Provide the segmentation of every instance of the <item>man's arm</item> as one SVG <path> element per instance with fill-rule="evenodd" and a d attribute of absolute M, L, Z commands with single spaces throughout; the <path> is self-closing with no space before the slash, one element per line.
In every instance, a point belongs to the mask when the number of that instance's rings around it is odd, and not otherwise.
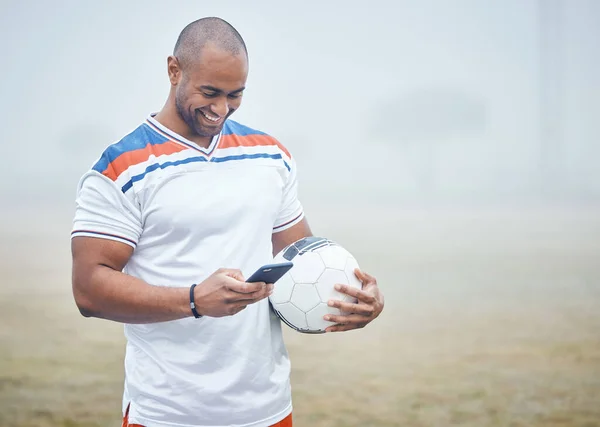
<path fill-rule="evenodd" d="M 72 239 L 72 282 L 74 298 L 81 313 L 87 317 L 97 317 L 125 323 L 149 323 L 169 321 L 192 316 L 189 295 L 189 287 L 164 287 L 151 285 L 139 279 L 123 273 L 123 269 L 133 253 L 133 248 L 127 244 L 106 239 L 78 236 Z M 241 271 L 229 269 L 219 269 L 194 289 L 195 305 L 200 314 L 215 317 L 232 315 L 242 310 L 248 305 L 268 296 L 273 286 L 262 283 L 245 283 Z"/>
<path fill-rule="evenodd" d="M 305 237 L 311 237 L 313 234 L 305 217 L 301 221 L 289 228 L 279 232 L 273 233 L 272 237 L 273 255 L 274 256 L 287 246 Z"/>

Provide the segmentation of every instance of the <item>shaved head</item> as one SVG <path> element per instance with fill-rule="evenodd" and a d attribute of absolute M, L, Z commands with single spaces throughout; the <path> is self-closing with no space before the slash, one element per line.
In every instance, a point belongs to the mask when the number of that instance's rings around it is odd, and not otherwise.
<path fill-rule="evenodd" d="M 247 57 L 247 51 L 245 43 L 243 39 L 236 29 L 230 24 L 224 20 L 216 17 L 207 17 L 195 21 L 187 25 L 180 34 L 175 45 L 173 53 L 183 67 L 193 63 L 199 59 L 202 49 L 209 44 L 217 48 L 235 55 L 243 54 Z"/>

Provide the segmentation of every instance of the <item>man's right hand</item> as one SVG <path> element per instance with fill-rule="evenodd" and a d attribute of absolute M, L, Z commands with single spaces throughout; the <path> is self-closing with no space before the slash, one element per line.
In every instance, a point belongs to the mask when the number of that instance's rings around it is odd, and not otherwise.
<path fill-rule="evenodd" d="M 83 316 L 101 318 L 129 324 L 143 324 L 179 320 L 192 315 L 189 303 L 189 287 L 185 286 L 172 287 L 151 285 L 138 278 L 123 273 L 124 268 L 133 253 L 133 246 L 113 240 L 83 236 L 77 236 L 72 239 L 73 266 L 72 277 L 73 294 L 78 307 Z M 201 315 L 219 317 L 236 314 L 248 305 L 268 297 L 273 288 L 273 284 L 257 283 L 246 283 L 240 270 L 220 269 L 194 288 L 194 296 L 196 308 Z"/>
<path fill-rule="evenodd" d="M 221 317 L 233 315 L 241 311 L 250 304 L 255 303 L 271 295 L 273 288 L 273 284 L 267 284 L 263 282 L 247 283 L 240 270 L 221 268 L 214 273 L 194 288 L 194 302 L 197 310 L 202 316 L 217 317 Z"/>

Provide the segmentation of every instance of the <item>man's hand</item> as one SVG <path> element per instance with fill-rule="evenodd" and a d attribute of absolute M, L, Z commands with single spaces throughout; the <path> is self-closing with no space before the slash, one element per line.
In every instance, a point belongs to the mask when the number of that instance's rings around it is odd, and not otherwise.
<path fill-rule="evenodd" d="M 259 301 L 271 295 L 273 288 L 273 284 L 267 284 L 263 282 L 250 283 L 246 283 L 242 274 L 239 270 L 231 269 L 219 269 L 200 284 L 194 288 L 194 302 L 197 310 L 202 316 L 219 317 L 233 315 L 243 310 L 248 305 Z"/>
<path fill-rule="evenodd" d="M 334 322 L 337 324 L 327 328 L 325 332 L 336 332 L 362 328 L 379 316 L 383 309 L 384 305 L 384 298 L 378 287 L 376 279 L 372 276 L 355 268 L 355 275 L 362 283 L 362 291 L 346 285 L 335 285 L 336 290 L 357 299 L 357 303 L 348 303 L 337 300 L 329 300 L 328 305 L 339 309 L 345 315 L 333 315 L 329 314 L 324 316 L 325 320 Z"/>

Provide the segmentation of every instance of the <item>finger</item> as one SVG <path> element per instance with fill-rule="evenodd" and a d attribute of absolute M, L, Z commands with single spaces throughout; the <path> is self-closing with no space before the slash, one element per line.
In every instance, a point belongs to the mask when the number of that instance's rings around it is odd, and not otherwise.
<path fill-rule="evenodd" d="M 262 290 L 266 287 L 266 282 L 253 282 L 253 283 L 238 281 L 240 280 L 231 279 L 226 281 L 226 288 L 234 292 L 240 293 L 247 294 Z"/>
<path fill-rule="evenodd" d="M 373 304 L 375 301 L 375 297 L 371 294 L 363 290 L 359 289 L 346 285 L 340 284 L 336 284 L 335 289 L 341 293 L 348 295 L 357 299 L 358 300 L 367 304 Z"/>
<path fill-rule="evenodd" d="M 374 307 L 367 304 L 360 304 L 344 302 L 339 300 L 330 300 L 327 304 L 331 307 L 339 308 L 341 312 L 351 314 L 358 314 L 369 317 L 373 315 L 375 311 Z"/>
<path fill-rule="evenodd" d="M 360 329 L 366 326 L 366 323 L 362 324 L 345 324 L 347 325 L 340 324 L 332 326 L 326 328 L 325 332 L 329 333 L 330 332 L 338 332 L 347 331 L 355 329 Z"/>
<path fill-rule="evenodd" d="M 363 271 L 358 268 L 357 267 L 354 271 L 356 277 L 362 282 L 363 285 L 363 289 L 367 284 L 377 284 L 376 278 Z"/>
<path fill-rule="evenodd" d="M 246 281 L 241 271 L 237 269 L 233 269 L 221 268 L 223 269 L 219 269 L 219 271 L 227 276 L 242 282 Z"/>
<path fill-rule="evenodd" d="M 248 304 L 252 303 L 257 302 L 271 295 L 273 291 L 273 284 L 267 284 L 263 288 L 258 290 L 254 292 L 248 293 L 231 292 L 230 299 L 232 301 L 242 301 Z"/>
<path fill-rule="evenodd" d="M 365 324 L 369 322 L 369 318 L 361 315 L 356 314 L 344 315 L 336 315 L 328 314 L 323 317 L 324 320 L 332 322 L 336 324 L 351 325 L 356 325 Z"/>

